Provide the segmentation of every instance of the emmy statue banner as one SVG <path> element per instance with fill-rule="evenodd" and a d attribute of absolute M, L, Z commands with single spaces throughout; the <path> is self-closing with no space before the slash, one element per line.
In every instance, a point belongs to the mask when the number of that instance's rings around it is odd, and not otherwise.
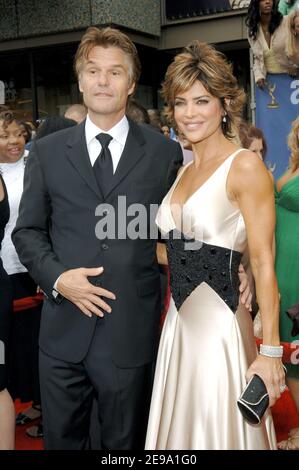
<path fill-rule="evenodd" d="M 268 74 L 266 80 L 266 87 L 262 90 L 255 86 L 256 98 L 256 126 L 263 130 L 266 140 L 268 148 L 266 159 L 266 163 L 269 168 L 273 172 L 275 179 L 281 176 L 287 168 L 290 154 L 287 144 L 287 138 L 290 131 L 292 123 L 299 114 L 299 78 L 293 78 L 286 74 Z"/>

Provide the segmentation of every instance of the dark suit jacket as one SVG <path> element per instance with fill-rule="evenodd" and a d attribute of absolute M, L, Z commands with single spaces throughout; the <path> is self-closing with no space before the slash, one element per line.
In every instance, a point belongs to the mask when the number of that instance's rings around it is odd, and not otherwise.
<path fill-rule="evenodd" d="M 20 206 L 19 218 L 12 237 L 21 261 L 28 269 L 31 276 L 47 295 L 42 314 L 40 337 L 40 347 L 46 353 L 59 359 L 75 363 L 80 362 L 85 356 L 93 336 L 97 317 L 88 318 L 73 304 L 64 298 L 60 304 L 52 297 L 52 289 L 57 278 L 65 270 L 82 267 L 104 267 L 104 274 L 96 278 L 89 278 L 94 284 L 103 286 L 116 294 L 117 300 L 110 303 L 113 309 L 109 323 L 114 362 L 121 367 L 132 367 L 144 364 L 152 360 L 156 345 L 158 324 L 160 313 L 160 295 L 159 272 L 156 257 L 156 240 L 148 239 L 109 238 L 101 241 L 96 237 L 95 228 L 100 219 L 95 213 L 96 207 L 102 203 L 110 204 L 117 214 L 118 196 L 126 196 L 128 205 L 142 202 L 147 208 L 151 204 L 159 204 L 172 183 L 182 162 L 182 154 L 179 145 L 145 126 L 139 126 L 129 120 L 130 128 L 125 147 L 108 193 L 104 199 L 97 185 L 86 147 L 85 121 L 80 125 L 55 133 L 36 142 L 32 145 L 25 171 L 24 191 Z"/>

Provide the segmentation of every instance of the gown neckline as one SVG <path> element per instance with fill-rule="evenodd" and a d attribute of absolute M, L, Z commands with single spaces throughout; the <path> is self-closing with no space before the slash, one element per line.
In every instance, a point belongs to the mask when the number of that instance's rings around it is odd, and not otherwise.
<path fill-rule="evenodd" d="M 198 188 L 196 188 L 194 192 L 189 196 L 181 207 L 181 215 L 184 209 L 198 192 L 205 186 L 224 165 L 229 159 L 233 157 L 241 151 L 246 149 L 242 148 L 239 148 L 234 152 L 227 157 L 215 170 Z M 169 207 L 172 221 L 175 227 L 177 228 L 177 227 L 174 216 L 173 217 L 172 206 L 172 198 L 173 194 L 179 183 L 185 171 L 190 165 L 194 163 L 192 160 L 191 162 L 190 162 L 184 166 L 183 170 L 178 176 L 171 190 L 169 197 Z"/>
<path fill-rule="evenodd" d="M 280 195 L 283 191 L 286 186 L 290 183 L 294 181 L 292 180 L 296 180 L 297 177 L 299 177 L 299 174 L 296 175 L 292 177 L 292 178 L 285 182 L 283 186 L 282 186 L 280 190 L 278 190 L 277 183 L 275 183 L 275 186 L 277 194 Z"/>

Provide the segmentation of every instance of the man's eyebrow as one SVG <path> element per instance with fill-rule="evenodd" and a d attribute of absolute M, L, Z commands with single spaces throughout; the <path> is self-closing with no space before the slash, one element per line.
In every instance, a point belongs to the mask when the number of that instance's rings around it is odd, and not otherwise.
<path fill-rule="evenodd" d="M 96 62 L 92 60 L 88 60 L 86 63 L 86 65 L 93 65 L 97 67 L 100 67 Z M 117 64 L 112 64 L 112 65 L 108 67 L 111 68 L 120 68 L 124 69 L 124 66 L 121 64 L 119 64 L 115 63 Z"/>

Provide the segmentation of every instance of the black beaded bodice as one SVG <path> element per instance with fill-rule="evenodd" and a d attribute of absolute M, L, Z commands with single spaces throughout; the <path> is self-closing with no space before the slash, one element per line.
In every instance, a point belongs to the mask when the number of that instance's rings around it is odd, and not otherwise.
<path fill-rule="evenodd" d="M 222 247 L 207 244 L 203 243 L 199 245 L 176 230 L 170 232 L 166 241 L 167 250 L 170 273 L 170 287 L 175 304 L 178 310 L 185 300 L 199 284 L 205 282 L 217 293 L 235 314 L 239 303 L 239 287 L 238 268 L 242 257 L 242 253 Z"/>

